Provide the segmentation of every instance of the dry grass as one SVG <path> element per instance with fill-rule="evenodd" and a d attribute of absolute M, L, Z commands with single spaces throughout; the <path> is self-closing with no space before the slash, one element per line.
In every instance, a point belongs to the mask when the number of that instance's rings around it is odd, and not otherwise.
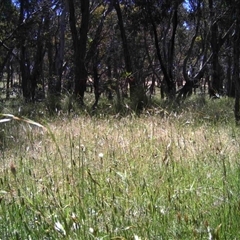
<path fill-rule="evenodd" d="M 235 239 L 238 230 L 239 210 L 239 141 L 239 130 L 228 120 L 226 124 L 216 122 L 214 113 L 201 111 L 166 113 L 163 118 L 161 113 L 144 113 L 140 118 L 133 114 L 125 117 L 99 115 L 92 117 L 85 114 L 78 117 L 62 117 L 48 123 L 47 130 L 43 130 L 35 126 L 30 127 L 23 123 L 8 128 L 8 133 L 12 132 L 12 140 L 7 142 L 13 147 L 14 142 L 16 147 L 2 150 L 3 162 L 0 177 L 2 217 L 6 225 L 0 223 L 0 227 L 6 239 L 17 235 L 9 231 L 14 231 L 22 238 L 29 236 L 34 238 L 99 239 L 223 239 Z M 219 119 L 227 120 L 226 114 Z M 33 226 L 28 229 L 25 224 Z M 219 112 L 225 111 L 215 109 Z M 199 119 L 200 115 L 205 117 Z"/>
<path fill-rule="evenodd" d="M 111 155 L 111 152 L 114 152 L 117 158 L 127 156 L 132 159 L 140 157 L 146 159 L 156 157 L 160 163 L 164 160 L 166 152 L 171 152 L 174 161 L 186 160 L 187 161 L 196 160 L 198 156 L 203 156 L 211 152 L 212 155 L 224 154 L 233 160 L 239 153 L 239 139 L 236 133 L 237 129 L 223 125 L 224 126 L 215 128 L 205 124 L 196 127 L 193 123 L 185 123 L 183 124 L 169 120 L 159 118 L 158 116 L 151 116 L 147 118 L 133 118 L 129 117 L 118 120 L 114 119 L 95 119 L 88 117 L 82 117 L 70 120 L 66 119 L 49 125 L 49 127 L 56 138 L 56 142 L 66 160 L 70 149 L 78 152 L 80 148 L 84 147 L 94 160 L 96 165 L 98 164 L 98 157 L 99 153 L 103 153 L 105 157 Z M 52 139 L 45 134 L 44 139 L 44 144 L 42 140 L 34 144 L 32 155 L 36 154 L 35 150 L 39 151 L 43 150 L 43 146 L 47 144 L 49 146 L 48 151 L 50 153 L 56 152 L 56 145 L 51 144 Z M 75 148 L 71 148 L 70 144 L 74 144 Z"/>

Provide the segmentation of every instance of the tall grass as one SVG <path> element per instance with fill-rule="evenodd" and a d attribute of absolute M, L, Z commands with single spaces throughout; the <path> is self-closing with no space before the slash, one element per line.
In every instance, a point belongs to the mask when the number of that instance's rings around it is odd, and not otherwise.
<path fill-rule="evenodd" d="M 0 180 L 0 225 L 1 239 L 210 239 L 239 239 L 240 201 L 239 129 L 235 127 L 229 108 L 232 104 L 229 100 L 223 99 L 216 103 L 208 101 L 203 104 L 199 99 L 193 102 L 189 100 L 184 103 L 185 111 L 181 111 L 177 105 L 169 109 L 159 105 L 152 109 L 147 109 L 140 117 L 133 114 L 123 117 L 112 115 L 103 116 L 97 113 L 92 117 L 86 114 L 78 117 L 60 117 L 48 123 L 47 130 L 33 126 L 29 127 L 27 122 L 17 124 L 2 123 L 3 129 L 8 129 L 7 135 L 13 135 L 12 142 L 8 140 L 9 147 L 2 148 L 2 162 Z"/>

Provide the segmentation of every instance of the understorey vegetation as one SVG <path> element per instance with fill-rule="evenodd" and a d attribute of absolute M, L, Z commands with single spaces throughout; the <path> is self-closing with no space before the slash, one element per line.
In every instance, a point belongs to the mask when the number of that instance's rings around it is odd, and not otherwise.
<path fill-rule="evenodd" d="M 126 98 L 130 100 L 130 108 L 139 113 L 147 107 L 149 99 L 160 89 L 162 99 L 176 100 L 179 105 L 194 92 L 198 91 L 215 99 L 224 96 L 235 98 L 235 104 L 230 111 L 234 111 L 236 124 L 240 122 L 240 112 L 239 61 L 240 5 L 238 0 L 187 0 L 169 1 L 145 0 L 141 1 L 97 0 L 70 0 L 66 1 L 60 0 L 2 0 L 0 4 L 0 100 L 4 101 L 12 98 L 23 99 L 22 105 L 29 103 L 47 102 L 49 112 L 58 111 L 62 96 L 66 97 L 69 112 L 77 105 L 84 107 L 90 105 L 93 110 L 99 107 L 100 99 L 106 96 L 111 106 L 113 98 L 117 103 L 120 109 Z M 94 97 L 94 101 L 89 102 L 88 91 Z"/>

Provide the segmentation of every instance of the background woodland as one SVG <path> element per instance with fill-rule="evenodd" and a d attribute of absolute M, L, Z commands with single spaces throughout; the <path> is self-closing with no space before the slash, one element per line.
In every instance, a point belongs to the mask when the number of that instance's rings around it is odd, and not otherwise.
<path fill-rule="evenodd" d="M 90 104 L 86 98 L 86 92 L 90 92 L 94 96 L 93 109 L 97 107 L 101 95 L 106 96 L 109 101 L 116 100 L 120 106 L 127 98 L 130 102 L 133 110 L 141 110 L 149 103 L 148 99 L 155 94 L 159 94 L 162 98 L 171 99 L 180 103 L 194 91 L 215 98 L 226 96 L 235 98 L 235 117 L 237 124 L 240 119 L 239 100 L 240 96 L 239 83 L 239 39 L 240 3 L 236 0 L 191 0 L 187 1 L 179 0 L 166 1 L 144 0 L 108 0 L 99 1 L 81 0 L 77 1 L 73 0 L 21 0 L 17 1 L 3 0 L 0 4 L 0 74 L 1 100 L 13 97 L 22 98 L 27 102 L 33 102 L 42 101 L 47 98 L 50 102 L 48 110 L 53 111 L 59 107 L 59 97 L 67 94 L 74 97 L 80 105 Z"/>

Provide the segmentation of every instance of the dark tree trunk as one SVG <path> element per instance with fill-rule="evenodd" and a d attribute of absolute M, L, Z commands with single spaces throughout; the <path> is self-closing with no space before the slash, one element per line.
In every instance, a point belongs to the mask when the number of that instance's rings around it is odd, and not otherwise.
<path fill-rule="evenodd" d="M 108 57 L 107 62 L 107 71 L 108 83 L 107 96 L 108 100 L 112 100 L 113 98 L 112 88 L 113 84 L 112 75 L 112 64 L 111 60 L 112 61 L 111 57 Z"/>
<path fill-rule="evenodd" d="M 53 73 L 54 69 L 52 68 L 54 68 L 53 51 L 53 47 L 51 39 L 48 39 L 47 48 L 48 64 L 48 91 L 49 95 L 53 94 L 55 93 L 54 84 L 54 78 Z"/>
<path fill-rule="evenodd" d="M 177 24 L 177 12 L 176 8 L 174 13 L 173 20 L 174 25 L 173 26 L 172 37 L 170 42 L 170 46 L 168 50 L 170 50 L 168 57 L 166 60 L 168 60 L 169 56 L 169 54 L 171 55 L 170 60 L 170 62 L 165 62 L 162 56 L 161 51 L 159 44 L 158 34 L 156 24 L 152 16 L 151 8 L 151 4 L 149 0 L 147 2 L 147 4 L 148 14 L 150 18 L 151 23 L 154 36 L 156 51 L 159 62 L 161 66 L 162 72 L 164 76 L 165 81 L 167 86 L 169 96 L 171 97 L 175 96 L 176 90 L 176 88 L 174 80 L 171 73 L 169 74 L 170 71 L 172 71 L 172 66 L 170 66 L 172 61 L 173 61 L 174 47 L 174 42 Z"/>
<path fill-rule="evenodd" d="M 194 85 L 194 76 L 189 77 L 187 73 L 187 65 L 190 57 L 192 53 L 195 41 L 199 33 L 200 21 L 200 15 L 197 16 L 197 21 L 196 26 L 195 33 L 192 38 L 191 41 L 190 45 L 187 51 L 186 56 L 184 59 L 183 64 L 183 76 L 185 81 L 185 85 L 180 89 L 177 91 L 178 95 L 177 97 L 177 101 L 179 101 L 181 97 L 186 98 L 186 97 L 191 95 Z M 198 11 L 200 8 L 200 0 L 198 3 Z M 199 78 L 198 76 L 197 78 Z"/>
<path fill-rule="evenodd" d="M 99 83 L 100 77 L 98 71 L 98 66 L 100 62 L 99 57 L 99 52 L 98 47 L 101 40 L 101 35 L 104 24 L 104 22 L 109 13 L 111 12 L 113 8 L 112 4 L 110 4 L 108 8 L 109 9 L 104 9 L 104 11 L 102 14 L 100 22 L 96 30 L 94 38 L 90 45 L 89 50 L 86 57 L 86 65 L 88 66 L 89 63 L 92 58 L 93 69 L 94 87 L 95 101 L 92 107 L 94 109 L 96 108 L 101 94 L 99 87 Z"/>
<path fill-rule="evenodd" d="M 37 84 L 41 82 L 39 82 L 42 70 L 43 59 L 44 55 L 44 42 L 42 37 L 43 33 L 43 29 L 44 17 L 39 15 L 37 20 L 35 22 L 37 26 L 33 26 L 38 29 L 36 29 L 36 36 L 34 36 L 34 40 L 36 40 L 31 43 L 35 45 L 27 45 L 28 43 L 24 37 L 21 41 L 20 54 L 20 69 L 22 77 L 22 83 L 23 97 L 25 98 L 26 102 L 31 101 L 35 101 L 35 96 Z M 30 17 L 28 1 L 20 1 L 20 7 L 19 26 L 29 19 Z M 32 49 L 28 49 L 29 46 Z"/>
<path fill-rule="evenodd" d="M 20 67 L 22 82 L 22 88 L 23 96 L 26 102 L 30 101 L 31 96 L 30 91 L 30 71 L 29 66 L 26 61 L 26 51 L 25 42 L 24 38 L 21 42 L 20 55 Z M 19 25 L 21 25 L 24 21 L 25 4 L 26 6 L 29 3 L 22 0 L 20 2 L 20 8 Z"/>
<path fill-rule="evenodd" d="M 62 13 L 60 17 L 60 24 L 59 43 L 59 48 L 57 52 L 55 65 L 57 77 L 56 84 L 56 93 L 59 94 L 61 93 L 62 85 L 62 81 L 63 63 L 64 56 L 65 38 L 66 20 L 66 8 L 64 4 L 63 8 Z"/>
<path fill-rule="evenodd" d="M 232 77 L 232 56 L 227 56 L 227 75 L 226 73 L 227 81 L 227 96 L 230 97 L 234 97 L 235 95 L 235 90 L 234 83 Z"/>
<path fill-rule="evenodd" d="M 81 24 L 80 29 L 78 34 L 76 23 L 77 24 L 75 16 L 75 9 L 74 2 L 73 0 L 69 0 L 68 2 L 69 12 L 69 18 L 71 31 L 72 35 L 74 52 L 75 82 L 74 91 L 75 96 L 79 99 L 81 104 L 83 104 L 84 96 L 84 94 L 86 90 L 86 86 L 88 74 L 85 64 L 86 51 L 87 45 L 87 40 L 89 21 L 90 12 L 89 11 L 89 0 L 81 0 L 81 13 L 82 15 L 81 20 Z"/>
<path fill-rule="evenodd" d="M 10 84 L 12 76 L 11 75 L 12 71 L 11 70 L 11 65 L 9 60 L 7 68 L 7 77 L 6 92 L 6 99 L 9 99 L 10 97 Z"/>
<path fill-rule="evenodd" d="M 124 26 L 121 9 L 118 0 L 114 0 L 114 7 L 117 13 L 118 18 L 118 22 L 120 30 L 122 42 L 123 47 L 123 51 L 125 63 L 127 74 L 133 74 L 133 71 L 131 59 L 129 49 Z M 130 97 L 132 101 L 133 99 L 135 94 L 136 88 L 136 80 L 133 76 L 132 79 L 132 81 L 128 81 L 130 89 Z M 129 80 L 128 78 L 127 80 Z"/>
<path fill-rule="evenodd" d="M 216 9 L 214 8 L 214 4 L 213 0 L 209 0 L 209 6 L 211 22 L 211 36 L 210 43 L 212 51 L 212 81 L 211 85 L 212 89 L 216 92 L 221 93 L 223 92 L 223 86 L 224 72 L 221 65 L 220 66 L 219 57 L 219 53 L 221 48 L 231 32 L 234 26 L 234 22 L 233 17 L 230 22 L 231 23 L 232 23 L 226 32 L 223 36 L 222 38 L 220 34 L 219 35 L 218 25 L 218 21 L 217 17 L 215 13 Z"/>
<path fill-rule="evenodd" d="M 133 109 L 138 111 L 142 109 L 144 104 L 145 104 L 145 94 L 143 84 L 137 78 L 133 72 L 133 70 L 131 58 L 128 44 L 123 21 L 121 9 L 119 4 L 119 0 L 114 0 L 114 7 L 117 13 L 118 18 L 118 22 L 120 30 L 123 48 L 124 57 L 126 70 L 127 71 L 127 75 L 129 75 L 126 80 L 129 85 L 130 91 L 130 97 Z"/>
<path fill-rule="evenodd" d="M 55 94 L 54 79 L 54 54 L 53 37 L 50 33 L 50 13 L 51 12 L 47 11 L 46 18 L 45 17 L 45 22 L 46 30 L 49 31 L 46 45 L 47 47 L 48 66 L 48 96 L 50 96 L 53 94 Z"/>
<path fill-rule="evenodd" d="M 90 16 L 89 7 L 89 0 L 81 0 L 81 7 L 82 19 L 80 29 L 80 35 L 78 52 L 77 56 L 79 56 L 79 58 L 74 60 L 77 61 L 75 62 L 79 61 L 79 71 L 77 70 L 78 75 L 76 76 L 80 79 L 75 78 L 75 95 L 80 97 L 80 99 L 82 102 L 84 97 L 84 93 L 86 90 L 86 85 L 88 74 L 85 65 L 85 60 L 87 43 L 87 39 L 89 20 L 89 14 Z"/>
<path fill-rule="evenodd" d="M 50 21 L 50 13 L 47 9 L 46 11 L 48 11 L 46 15 L 45 22 L 45 26 L 46 30 L 49 34 L 48 35 L 47 43 L 48 63 L 49 63 L 48 68 L 49 72 L 48 73 L 48 91 L 49 95 L 53 95 L 58 96 L 61 94 L 62 82 L 61 84 L 62 79 L 63 63 L 64 54 L 65 38 L 66 16 L 66 9 L 64 5 L 62 11 L 60 18 L 59 16 L 60 22 L 59 31 L 58 35 L 54 36 L 50 35 L 51 30 Z M 54 42 L 53 40 L 54 37 Z"/>
<path fill-rule="evenodd" d="M 1 65 L 0 66 L 0 81 L 2 79 L 3 73 L 4 68 L 6 64 L 7 64 L 12 53 L 12 49 L 8 49 L 8 53 L 5 55 L 4 60 L 3 60 Z"/>
<path fill-rule="evenodd" d="M 171 38 L 169 42 L 168 53 L 168 63 L 167 67 L 168 71 L 168 75 L 171 80 L 172 83 L 173 81 L 175 86 L 175 81 L 173 79 L 173 74 L 174 58 L 175 44 L 175 40 L 176 32 L 178 24 L 178 12 L 177 10 L 178 6 L 174 6 L 173 14 L 172 19 L 172 34 Z M 172 90 L 175 92 L 176 90 L 177 89 Z"/>
<path fill-rule="evenodd" d="M 240 73 L 239 69 L 239 65 L 240 61 L 239 62 L 240 52 L 239 47 L 240 29 L 240 15 L 239 17 L 240 11 L 240 6 L 239 6 L 237 7 L 236 8 L 236 21 L 234 38 L 233 55 L 233 80 L 235 84 L 235 110 L 234 108 L 235 118 L 236 123 L 239 127 L 240 123 L 240 82 L 239 73 Z"/>
<path fill-rule="evenodd" d="M 29 102 L 31 98 L 30 89 L 30 71 L 29 66 L 26 62 L 26 50 L 24 44 L 21 48 L 20 68 L 21 72 L 21 76 L 22 82 L 21 81 L 22 87 L 23 96 L 26 102 Z"/>
<path fill-rule="evenodd" d="M 212 89 L 214 89 L 214 91 L 218 92 L 218 93 L 222 91 L 223 84 L 220 77 L 220 71 L 219 54 L 218 35 L 219 37 L 218 30 L 218 26 L 216 21 L 212 24 L 211 29 L 211 47 L 213 56 L 212 57 Z M 209 0 L 209 4 L 210 12 L 214 11 L 212 8 L 212 0 Z M 214 14 L 212 12 L 212 18 L 214 18 Z"/>
<path fill-rule="evenodd" d="M 31 101 L 35 101 L 37 84 L 40 83 L 40 79 L 42 68 L 43 60 L 45 52 L 43 41 L 42 36 L 41 38 L 42 30 L 42 25 L 40 25 L 38 31 L 37 41 L 36 52 L 35 56 L 33 69 L 31 73 L 30 79 L 31 85 L 30 84 L 31 96 Z"/>

